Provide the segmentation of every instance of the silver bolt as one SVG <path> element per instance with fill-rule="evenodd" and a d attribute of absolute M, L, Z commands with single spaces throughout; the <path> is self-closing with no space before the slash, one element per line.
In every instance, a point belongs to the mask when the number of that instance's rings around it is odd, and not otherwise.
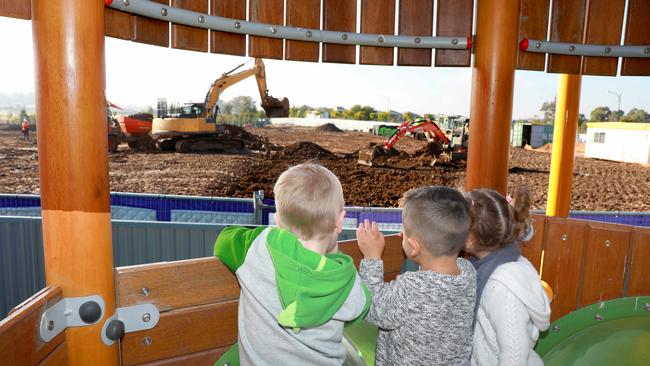
<path fill-rule="evenodd" d="M 536 47 L 538 49 L 542 48 L 541 47 L 541 42 L 536 42 L 535 48 Z"/>
<path fill-rule="evenodd" d="M 142 318 L 142 320 L 146 323 L 150 321 L 151 320 L 151 316 L 150 313 L 145 313 Z"/>
<path fill-rule="evenodd" d="M 128 6 L 130 5 L 130 1 L 128 0 L 123 0 L 123 2 L 124 6 Z"/>
<path fill-rule="evenodd" d="M 567 241 L 568 240 L 568 236 L 567 234 L 563 234 L 561 238 L 563 241 Z"/>
<path fill-rule="evenodd" d="M 205 21 L 205 17 L 203 15 L 199 15 L 198 18 L 199 23 L 204 23 Z"/>
<path fill-rule="evenodd" d="M 167 8 L 163 8 L 161 9 L 161 13 L 163 16 L 167 16 L 168 12 Z"/>
<path fill-rule="evenodd" d="M 650 303 L 646 303 L 644 307 L 646 311 L 649 311 L 650 313 Z"/>
<path fill-rule="evenodd" d="M 307 37 L 310 38 L 312 37 L 312 33 L 311 31 L 307 31 L 306 34 Z"/>
<path fill-rule="evenodd" d="M 148 288 L 144 287 L 141 290 L 141 294 L 144 296 L 148 296 L 150 294 L 150 290 Z"/>
<path fill-rule="evenodd" d="M 379 36 L 378 39 L 377 39 L 379 43 L 383 43 L 384 42 L 384 38 L 383 36 Z"/>
<path fill-rule="evenodd" d="M 569 49 L 572 53 L 575 49 L 575 46 L 573 45 L 572 44 L 569 48 Z"/>
<path fill-rule="evenodd" d="M 451 42 L 453 45 L 457 45 L 458 43 L 458 39 L 455 39 L 455 37 Z"/>
<path fill-rule="evenodd" d="M 55 326 L 55 322 L 52 320 L 51 319 L 48 323 L 47 327 L 48 331 L 52 331 L 53 330 Z"/>
<path fill-rule="evenodd" d="M 341 38 L 344 40 L 347 40 L 348 39 L 348 35 L 346 34 L 342 34 Z"/>
<path fill-rule="evenodd" d="M 611 53 L 611 47 L 606 47 L 605 49 L 605 53 L 607 54 Z"/>
<path fill-rule="evenodd" d="M 235 21 L 237 22 L 234 22 L 234 26 L 237 30 L 238 29 L 241 27 L 241 23 L 239 21 Z"/>
<path fill-rule="evenodd" d="M 143 343 L 146 347 L 147 346 L 151 345 L 152 341 L 152 340 L 149 336 L 145 336 L 143 339 Z"/>
<path fill-rule="evenodd" d="M 605 240 L 604 244 L 605 244 L 606 247 L 610 247 L 611 243 L 611 241 L 609 240 Z"/>
<path fill-rule="evenodd" d="M 559 332 L 560 330 L 560 326 L 556 325 L 554 325 L 552 329 L 554 333 L 555 332 Z"/>
<path fill-rule="evenodd" d="M 421 39 L 420 37 L 416 37 L 414 40 L 415 43 L 417 44 L 421 43 Z"/>
<path fill-rule="evenodd" d="M 276 27 L 270 27 L 270 32 L 273 34 L 277 33 L 277 31 Z"/>
<path fill-rule="evenodd" d="M 594 318 L 597 321 L 601 321 L 603 320 L 603 316 L 599 315 L 601 314 L 596 314 Z"/>

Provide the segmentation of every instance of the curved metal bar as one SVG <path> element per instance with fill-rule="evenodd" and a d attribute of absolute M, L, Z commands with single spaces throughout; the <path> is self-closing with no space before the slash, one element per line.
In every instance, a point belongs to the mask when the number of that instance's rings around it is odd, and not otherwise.
<path fill-rule="evenodd" d="M 333 31 L 259 23 L 211 15 L 168 6 L 144 0 L 105 0 L 105 5 L 111 8 L 133 14 L 184 25 L 219 31 L 265 37 L 318 43 L 319 42 L 339 44 L 384 47 L 398 47 L 432 49 L 432 48 L 465 50 L 471 48 L 471 37 L 445 37 L 388 35 Z"/>
<path fill-rule="evenodd" d="M 617 45 L 574 44 L 568 43 L 552 42 L 529 39 L 521 39 L 519 46 L 520 50 L 530 52 L 568 55 L 583 56 L 614 57 L 625 57 L 650 58 L 650 45 L 645 46 Z"/>

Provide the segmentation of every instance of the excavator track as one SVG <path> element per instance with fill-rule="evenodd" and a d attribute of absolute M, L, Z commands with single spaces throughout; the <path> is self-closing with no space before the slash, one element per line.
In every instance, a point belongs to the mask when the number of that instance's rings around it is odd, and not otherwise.
<path fill-rule="evenodd" d="M 223 136 L 195 136 L 187 138 L 178 138 L 160 141 L 159 145 L 162 151 L 174 151 L 178 153 L 216 152 L 224 153 L 240 153 L 246 150 L 244 141 L 240 139 Z"/>

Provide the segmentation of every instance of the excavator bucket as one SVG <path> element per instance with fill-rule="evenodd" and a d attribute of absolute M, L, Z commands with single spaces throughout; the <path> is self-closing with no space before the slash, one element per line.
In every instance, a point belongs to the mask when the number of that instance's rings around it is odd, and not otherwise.
<path fill-rule="evenodd" d="M 267 118 L 284 118 L 289 116 L 289 112 L 290 106 L 288 98 L 279 98 L 279 99 L 269 96 L 262 101 L 262 107 L 265 111 Z"/>
<path fill-rule="evenodd" d="M 360 149 L 358 154 L 358 159 L 357 163 L 362 165 L 373 166 L 374 161 L 377 157 L 378 153 L 376 148 L 366 148 L 364 149 Z"/>

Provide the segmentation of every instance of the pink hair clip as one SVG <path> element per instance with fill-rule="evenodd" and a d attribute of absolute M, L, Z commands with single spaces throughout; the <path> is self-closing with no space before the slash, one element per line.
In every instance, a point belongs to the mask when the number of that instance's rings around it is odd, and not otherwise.
<path fill-rule="evenodd" d="M 513 198 L 509 195 L 506 196 L 506 201 L 510 204 L 512 204 L 513 200 Z"/>

